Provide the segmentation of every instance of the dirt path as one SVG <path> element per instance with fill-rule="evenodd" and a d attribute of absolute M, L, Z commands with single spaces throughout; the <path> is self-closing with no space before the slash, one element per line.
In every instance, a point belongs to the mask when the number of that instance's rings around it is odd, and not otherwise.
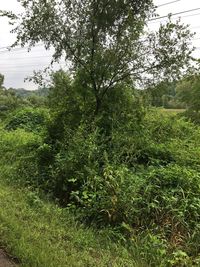
<path fill-rule="evenodd" d="M 1 248 L 0 251 L 0 267 L 15 267 L 18 266 L 14 264 L 5 253 Z"/>

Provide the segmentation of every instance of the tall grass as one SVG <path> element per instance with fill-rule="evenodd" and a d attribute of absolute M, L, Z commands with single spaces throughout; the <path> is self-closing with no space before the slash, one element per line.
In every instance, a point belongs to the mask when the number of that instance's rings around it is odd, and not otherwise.
<path fill-rule="evenodd" d="M 0 180 L 0 245 L 5 247 L 7 251 L 19 260 L 20 266 L 33 267 L 58 267 L 108 266 L 130 266 L 132 267 L 147 266 L 142 260 L 133 255 L 124 247 L 118 243 L 112 242 L 109 237 L 109 230 L 96 231 L 86 228 L 75 221 L 72 215 L 64 209 L 60 208 L 54 204 L 40 199 L 37 194 L 27 190 L 14 188 L 6 185 Z"/>

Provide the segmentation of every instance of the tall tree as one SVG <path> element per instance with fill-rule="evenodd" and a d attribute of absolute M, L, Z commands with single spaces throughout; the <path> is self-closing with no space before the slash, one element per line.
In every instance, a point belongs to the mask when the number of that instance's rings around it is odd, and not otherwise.
<path fill-rule="evenodd" d="M 17 34 L 17 40 L 14 45 L 22 45 L 29 44 L 30 49 L 37 43 L 42 41 L 47 49 L 53 47 L 55 51 L 53 57 L 53 61 L 59 60 L 64 55 L 67 64 L 71 66 L 73 72 L 80 76 L 80 81 L 86 90 L 92 91 L 95 99 L 95 113 L 98 113 L 107 92 L 120 82 L 135 83 L 141 82 L 145 84 L 156 80 L 160 81 L 164 79 L 173 79 L 179 76 L 191 59 L 190 39 L 191 35 L 187 27 L 182 25 L 178 22 L 173 24 L 169 18 L 169 22 L 161 26 L 157 34 L 145 32 L 146 23 L 154 14 L 154 8 L 152 0 L 52 0 L 19 0 L 24 9 L 24 13 L 18 16 L 6 12 L 1 14 L 9 16 L 16 27 L 13 31 Z"/>

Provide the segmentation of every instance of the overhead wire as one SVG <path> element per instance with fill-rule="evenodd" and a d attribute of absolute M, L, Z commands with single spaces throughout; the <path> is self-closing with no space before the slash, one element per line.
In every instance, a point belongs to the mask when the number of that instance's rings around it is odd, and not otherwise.
<path fill-rule="evenodd" d="M 0 54 L 2 54 L 12 52 L 20 52 L 20 51 L 24 52 L 24 50 L 29 48 L 28 46 L 26 47 L 19 47 L 13 48 L 11 51 L 11 46 L 3 46 L 5 47 L 0 47 Z M 47 55 L 43 56 L 27 57 L 22 57 L 14 58 L 14 60 L 18 59 L 20 60 L 24 59 L 49 58 L 49 59 L 53 56 L 51 55 Z M 200 8 L 196 8 L 192 9 L 179 12 L 173 13 L 172 12 L 171 17 L 191 12 L 198 10 L 200 10 Z M 160 16 L 149 20 L 150 23 L 154 23 L 154 21 L 158 22 L 157 21 L 168 17 L 168 15 L 164 15 L 166 16 Z M 26 68 L 27 70 L 27 67 L 42 67 L 40 63 L 40 65 L 32 65 L 26 64 L 28 65 L 18 66 L 15 72 L 20 70 L 17 69 L 20 68 Z M 182 0 L 174 0 L 176 1 L 171 1 L 157 6 L 157 8 L 160 7 L 172 4 L 176 2 L 180 2 Z M 16 68 L 11 65 L 9 65 L 9 66 L 5 64 L 1 67 L 4 67 L 4 72 L 5 70 L 6 72 L 5 67 L 10 67 L 10 69 L 6 71 L 8 71 L 11 70 L 12 72 L 11 68 Z M 196 14 L 195 14 L 183 16 L 181 17 L 187 17 L 200 15 L 200 13 Z M 39 47 L 44 47 L 44 45 L 43 44 L 39 44 L 37 45 L 36 45 L 32 48 Z M 200 28 L 200 26 L 195 26 L 190 29 L 195 29 Z M 200 38 L 196 38 L 192 40 L 199 40 Z M 200 47 L 196 47 L 195 49 L 199 50 L 200 48 Z M 60 64 L 59 62 L 58 64 Z M 31 69 L 30 71 L 32 71 Z M 22 72 L 22 69 L 21 70 Z"/>
<path fill-rule="evenodd" d="M 200 10 L 200 6 L 199 8 L 192 9 L 179 12 L 170 14 L 171 17 L 181 14 L 183 14 L 191 12 L 198 10 Z M 170 15 L 163 15 L 165 16 L 160 16 L 149 20 L 149 22 L 162 19 L 162 18 L 166 18 Z M 160 7 L 164 5 L 171 4 L 175 2 L 181 1 L 182 0 L 178 0 L 170 2 L 157 6 Z M 28 46 L 26 47 L 13 48 L 13 50 L 12 51 L 24 49 L 30 48 Z M 8 47 L 0 47 L 0 50 L 3 49 L 11 49 L 11 46 L 6 46 Z M 42 46 L 40 47 L 44 46 L 41 44 L 37 44 L 39 45 L 35 45 L 34 47 L 37 47 Z M 6 51 L 0 51 L 0 54 L 2 52 L 8 52 Z M 197 15 L 200 14 L 199 12 L 198 14 L 195 15 Z M 192 15 L 187 15 L 190 16 Z M 186 17 L 185 15 L 184 17 Z"/>
<path fill-rule="evenodd" d="M 195 13 L 197 14 L 192 14 L 179 17 L 177 16 L 178 17 L 174 17 L 171 19 L 175 19 L 182 18 L 180 19 L 184 18 L 191 17 L 195 16 L 200 15 L 200 13 Z M 152 24 L 158 23 L 165 22 L 168 20 L 164 19 L 166 20 L 156 21 L 154 21 L 150 22 L 150 26 Z"/>
<path fill-rule="evenodd" d="M 53 57 L 50 55 L 46 55 L 48 56 L 31 56 L 25 57 L 27 56 L 23 57 L 16 57 L 18 58 L 14 57 L 12 57 L 14 58 L 10 60 L 25 60 L 34 59 L 45 58 L 50 59 Z M 9 60 L 7 57 L 6 60 Z"/>
<path fill-rule="evenodd" d="M 169 2 L 162 4 L 161 4 L 155 7 L 159 8 L 167 5 L 168 5 L 178 2 L 182 1 L 180 0 L 175 0 L 170 2 Z"/>
<path fill-rule="evenodd" d="M 19 47 L 13 48 L 10 46 L 6 46 L 8 47 L 0 47 L 0 54 L 7 52 L 13 52 L 17 51 L 17 52 L 22 50 L 30 48 L 28 46 L 26 47 Z M 37 44 L 39 45 L 34 45 L 36 46 L 32 47 L 32 49 L 35 48 L 40 47 L 44 47 L 44 46 L 40 44 L 41 45 Z"/>
<path fill-rule="evenodd" d="M 8 49 L 6 50 L 0 51 L 0 54 L 8 52 L 12 52 L 19 51 L 29 48 L 28 46 L 26 47 L 20 47 L 14 48 L 11 50 L 10 51 L 11 47 L 12 46 L 6 46 L 8 47 L 4 46 L 6 47 L 0 47 L 0 50 L 4 49 Z M 171 16 L 172 17 L 177 15 L 186 13 L 191 12 L 198 10 L 200 10 L 200 8 L 194 8 L 196 9 L 192 9 L 180 12 L 170 14 Z M 149 21 L 151 24 L 153 20 L 154 21 L 159 20 L 163 18 L 167 18 L 169 16 L 167 15 L 163 16 L 162 16 L 154 18 L 149 20 Z M 164 5 L 169 4 L 180 1 L 182 0 L 177 0 L 175 1 L 170 2 L 163 4 Z M 183 16 L 181 17 L 187 17 L 199 15 L 200 13 L 191 15 Z M 39 47 L 43 47 L 42 43 L 37 45 L 36 45 L 32 48 Z M 161 5 L 157 6 L 159 7 L 163 5 Z"/>
<path fill-rule="evenodd" d="M 199 8 L 192 9 L 179 12 L 170 14 L 171 17 L 181 14 L 182 14 L 195 11 L 198 10 L 200 10 L 200 6 Z M 163 18 L 166 18 L 170 15 L 166 15 L 164 16 L 160 16 L 149 20 L 149 22 L 156 21 L 154 20 L 159 20 Z M 6 46 L 8 47 L 4 46 L 6 47 L 0 47 L 0 50 L 2 49 L 8 49 L 6 50 L 5 50 L 1 51 L 0 52 L 0 54 L 5 52 L 9 52 L 10 51 L 6 51 L 12 48 L 10 47 L 12 46 Z M 13 48 L 11 51 L 11 52 L 16 51 L 18 51 L 29 48 L 28 46 L 26 47 Z M 169 3 L 162 4 L 157 7 L 159 7 L 169 4 L 173 4 L 171 3 L 182 1 L 180 0 L 174 0 L 176 1 L 167 2 Z M 181 17 L 187 17 L 199 15 L 200 13 L 191 15 L 183 16 Z M 37 47 L 43 47 L 42 43 L 37 45 L 36 45 L 32 48 Z"/>
<path fill-rule="evenodd" d="M 178 15 L 187 13 L 192 12 L 198 10 L 200 10 L 200 6 L 199 8 L 192 9 L 183 11 L 170 14 L 171 16 L 172 17 Z M 156 17 L 154 18 L 149 20 L 149 22 L 162 19 L 162 18 L 166 18 L 170 15 L 165 15 L 163 16 Z"/>

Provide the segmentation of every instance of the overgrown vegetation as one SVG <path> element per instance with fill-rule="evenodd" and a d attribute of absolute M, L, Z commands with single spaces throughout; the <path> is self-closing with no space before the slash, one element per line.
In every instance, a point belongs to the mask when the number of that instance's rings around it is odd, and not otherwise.
<path fill-rule="evenodd" d="M 29 266 L 107 266 L 109 260 L 115 266 L 198 266 L 200 262 L 199 246 L 200 226 L 200 128 L 198 124 L 199 108 L 197 99 L 199 88 L 198 68 L 191 56 L 190 40 L 192 36 L 187 27 L 178 22 L 172 23 L 170 16 L 167 23 L 162 24 L 158 33 L 145 33 L 145 26 L 148 19 L 155 15 L 152 1 L 59 1 L 21 1 L 25 11 L 15 30 L 17 34 L 17 44 L 34 46 L 38 41 L 43 41 L 47 49 L 53 46 L 55 50 L 53 61 L 57 61 L 64 53 L 66 61 L 70 60 L 72 73 L 67 73 L 62 70 L 51 73 L 50 83 L 44 86 L 49 95 L 22 97 L 12 92 L 11 100 L 19 100 L 1 113 L 2 117 L 0 133 L 0 163 L 2 179 L 6 182 L 1 192 L 5 203 L 12 201 L 19 202 L 9 209 L 9 204 L 1 209 L 0 228 L 4 241 L 23 262 Z M 91 246 L 96 234 L 90 238 L 90 231 L 106 233 L 117 244 L 116 251 L 113 250 L 114 243 L 108 241 L 110 252 L 96 252 L 100 247 L 96 242 Z M 164 106 L 169 103 L 172 107 L 188 109 L 186 113 L 167 112 L 151 106 Z M 67 231 L 66 224 L 70 226 L 73 220 L 79 221 L 79 231 L 74 237 L 71 233 L 71 226 Z M 22 228 L 28 223 L 38 238 L 44 233 L 44 241 L 38 242 L 29 231 Z M 38 193 L 43 195 L 55 203 L 49 204 L 39 198 Z M 9 18 L 16 23 L 18 16 L 4 11 Z M 3 86 L 3 75 L 0 93 L 5 96 L 9 93 Z M 21 247 L 14 242 L 15 234 L 20 236 Z M 20 209 L 22 213 L 22 227 L 17 218 Z M 79 243 L 84 246 L 82 258 L 79 253 Z M 25 247 L 30 238 L 32 246 L 29 251 Z M 92 230 L 86 230 L 80 227 L 80 223 Z M 34 79 L 41 83 L 40 76 L 36 75 Z M 71 236 L 70 242 L 66 241 L 65 235 Z M 123 248 L 118 257 L 112 256 Z M 44 246 L 48 247 L 48 252 L 44 255 Z M 23 192 L 23 187 L 29 187 L 28 191 Z M 100 255 L 105 255 L 105 259 L 99 260 Z M 9 232 L 12 224 L 14 233 Z M 83 235 L 83 239 L 79 239 L 78 234 Z M 187 89 L 192 84 L 192 91 Z M 13 195 L 6 194 L 11 190 Z M 6 103 L 7 98 L 2 98 Z"/>
<path fill-rule="evenodd" d="M 86 107 L 86 112 L 79 112 L 77 108 L 81 100 L 79 88 L 72 106 L 63 104 L 68 102 L 67 92 L 72 93 L 70 87 L 60 99 L 60 104 L 56 106 L 58 91 L 55 95 L 53 86 L 49 96 L 49 110 L 34 109 L 29 108 L 16 110 L 13 117 L 12 113 L 4 121 L 0 132 L 1 140 L 1 176 L 11 185 L 24 185 L 44 191 L 50 198 L 55 200 L 78 220 L 96 229 L 110 229 L 109 235 L 128 249 L 127 260 L 136 260 L 136 266 L 180 266 L 198 265 L 199 255 L 199 236 L 200 206 L 199 199 L 200 189 L 199 176 L 200 164 L 199 160 L 200 152 L 200 128 L 196 126 L 179 114 L 169 113 L 151 108 L 147 110 L 141 101 L 140 95 L 131 95 L 129 87 L 124 88 L 124 93 L 119 97 L 126 106 L 119 106 L 117 89 L 114 104 L 104 106 L 104 114 L 92 120 Z M 24 255 L 14 249 L 14 253 L 21 258 L 26 257 L 26 249 Z M 49 265 L 40 259 L 38 266 Z M 138 263 L 138 254 L 143 263 Z M 126 266 L 135 266 L 129 262 Z M 106 262 L 101 264 L 106 267 Z M 33 255 L 33 261 L 37 258 Z"/>

